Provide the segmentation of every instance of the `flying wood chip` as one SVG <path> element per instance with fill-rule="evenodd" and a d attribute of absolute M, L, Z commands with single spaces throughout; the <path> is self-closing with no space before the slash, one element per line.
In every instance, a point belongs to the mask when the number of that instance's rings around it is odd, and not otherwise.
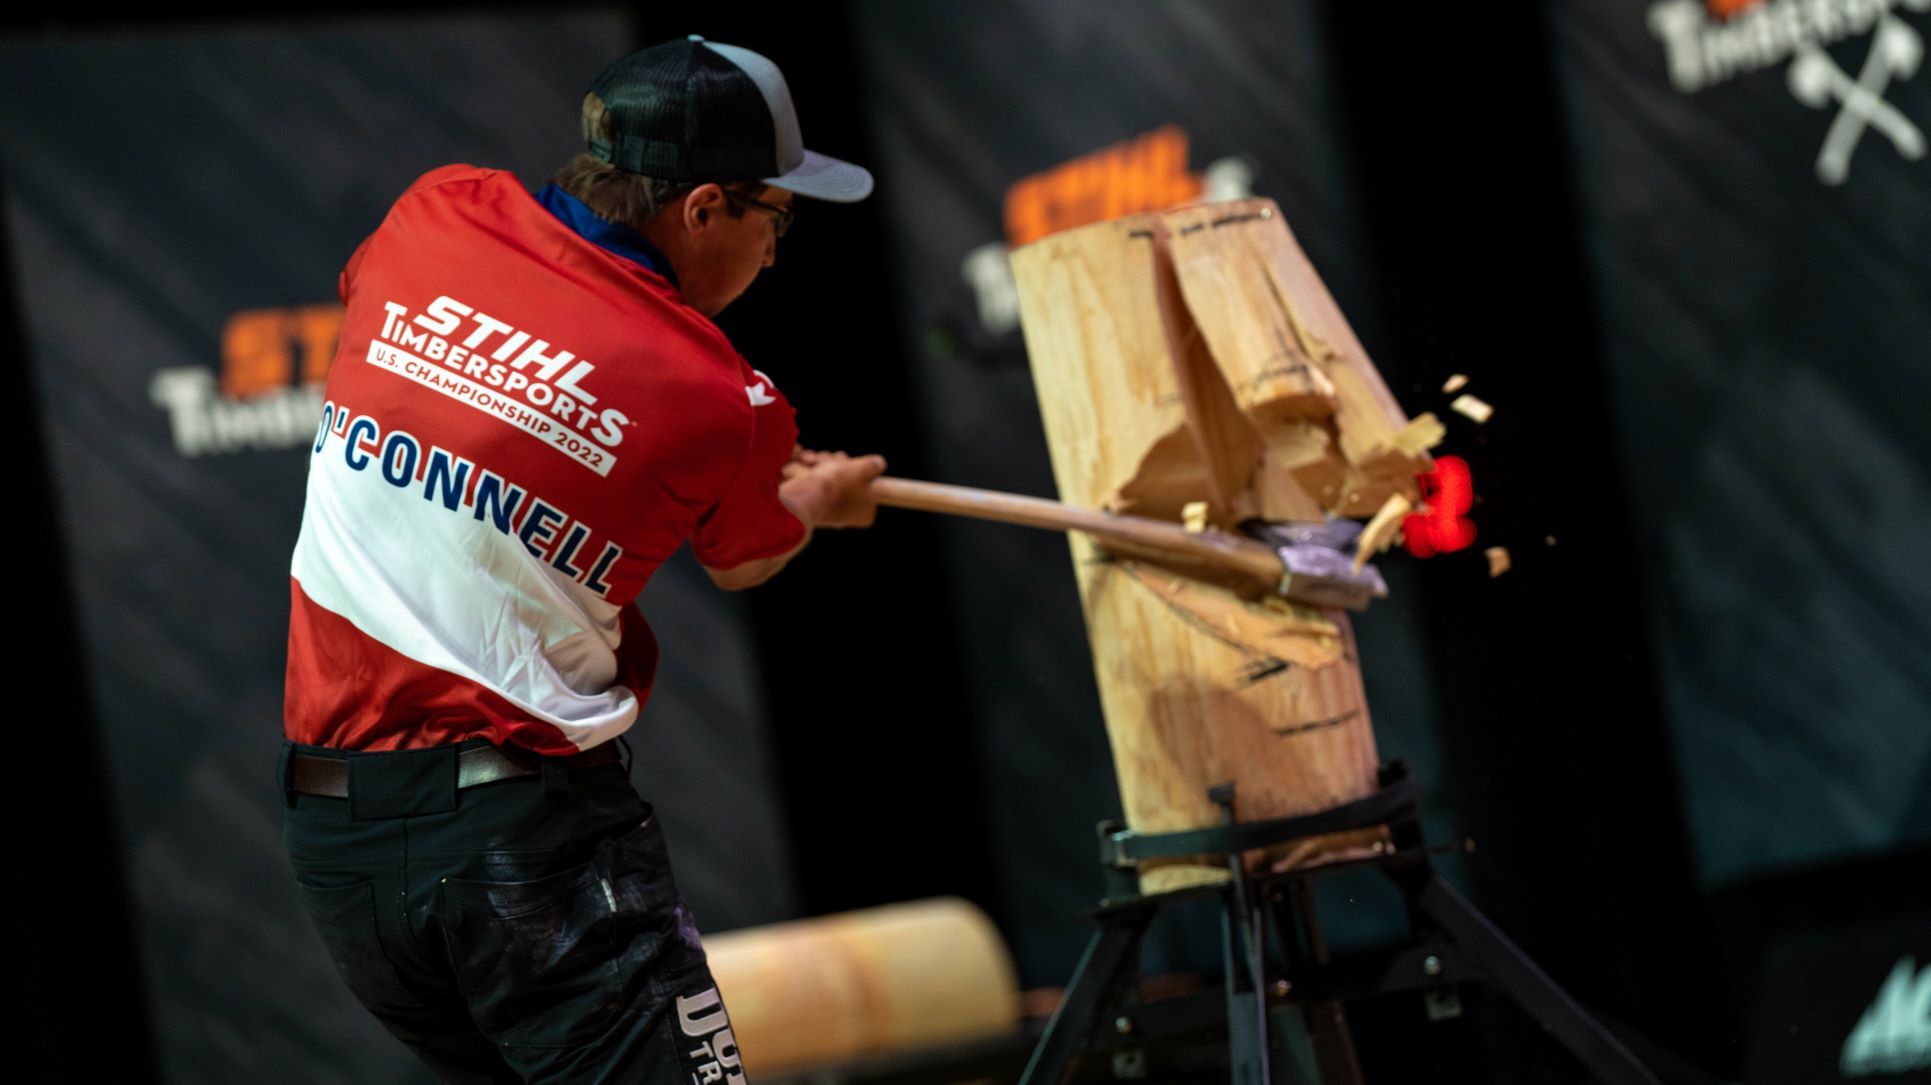
<path fill-rule="evenodd" d="M 1380 509 L 1363 529 L 1356 542 L 1356 551 L 1353 561 L 1353 570 L 1358 573 L 1372 555 L 1386 549 L 1400 532 L 1404 517 L 1412 510 L 1412 503 L 1403 495 L 1398 493 L 1389 496 Z"/>
<path fill-rule="evenodd" d="M 1443 394 L 1453 394 L 1468 384 L 1469 378 L 1465 375 L 1457 373 L 1450 376 L 1443 384 L 1442 389 Z"/>
<path fill-rule="evenodd" d="M 1508 550 L 1503 547 L 1498 546 L 1487 548 L 1485 552 L 1489 566 L 1489 574 L 1492 578 L 1500 576 L 1511 568 L 1511 560 Z"/>
<path fill-rule="evenodd" d="M 1494 408 L 1480 399 L 1470 394 L 1463 394 L 1450 403 L 1452 409 L 1480 424 L 1486 423 L 1494 412 Z"/>
<path fill-rule="evenodd" d="M 1183 529 L 1189 533 L 1198 534 L 1204 532 L 1207 528 L 1209 507 L 1207 502 L 1201 501 L 1187 503 L 1182 510 Z"/>

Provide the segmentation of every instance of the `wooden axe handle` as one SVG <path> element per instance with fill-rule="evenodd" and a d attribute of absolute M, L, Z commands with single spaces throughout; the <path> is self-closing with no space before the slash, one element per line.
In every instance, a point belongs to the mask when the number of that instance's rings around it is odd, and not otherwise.
<path fill-rule="evenodd" d="M 1281 559 L 1272 549 L 1258 541 L 1213 530 L 1190 534 L 1179 524 L 1157 519 L 1078 508 L 1051 500 L 982 489 L 881 476 L 872 482 L 872 493 L 879 504 L 1062 531 L 1077 531 L 1126 550 L 1232 570 L 1263 581 L 1272 589 L 1279 585 L 1284 571 Z"/>

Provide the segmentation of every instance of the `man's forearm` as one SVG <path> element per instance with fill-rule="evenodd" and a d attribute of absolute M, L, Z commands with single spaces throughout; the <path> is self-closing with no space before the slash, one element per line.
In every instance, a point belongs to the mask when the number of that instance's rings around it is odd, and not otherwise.
<path fill-rule="evenodd" d="M 775 575 L 809 543 L 815 528 L 867 526 L 876 508 L 869 495 L 869 482 L 885 469 L 882 457 L 873 456 L 853 458 L 837 454 L 813 454 L 809 462 L 795 461 L 778 487 L 778 500 L 806 527 L 804 537 L 786 553 L 745 563 L 725 570 L 706 569 L 713 581 L 726 590 L 740 590 L 761 584 Z"/>

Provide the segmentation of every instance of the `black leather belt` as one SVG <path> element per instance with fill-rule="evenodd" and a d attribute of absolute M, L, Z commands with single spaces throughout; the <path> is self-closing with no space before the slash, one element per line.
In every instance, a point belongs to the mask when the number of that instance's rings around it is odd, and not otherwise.
<path fill-rule="evenodd" d="M 465 747 L 456 751 L 457 773 L 456 788 L 461 789 L 507 779 L 542 773 L 546 762 L 568 768 L 587 768 L 617 762 L 622 758 L 616 742 L 607 742 L 581 753 L 559 757 L 545 757 L 532 752 L 491 745 Z M 296 750 L 290 752 L 289 788 L 298 793 L 323 797 L 346 798 L 350 796 L 350 762 L 348 758 L 309 754 Z"/>

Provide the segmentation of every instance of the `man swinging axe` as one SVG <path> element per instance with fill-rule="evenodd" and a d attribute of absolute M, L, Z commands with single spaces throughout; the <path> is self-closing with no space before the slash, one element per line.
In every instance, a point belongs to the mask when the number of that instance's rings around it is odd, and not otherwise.
<path fill-rule="evenodd" d="M 797 453 L 793 411 L 769 378 L 747 365 L 711 320 L 772 264 L 798 197 L 857 202 L 873 187 L 866 170 L 804 149 L 784 76 L 763 55 L 693 37 L 623 57 L 599 75 L 583 103 L 584 153 L 533 196 L 506 172 L 453 164 L 423 175 L 354 253 L 339 279 L 346 315 L 311 461 L 303 524 L 293 557 L 284 754 L 285 838 L 302 895 L 345 984 L 382 1024 L 448 1081 L 742 1081 L 736 1043 L 650 809 L 633 790 L 614 741 L 632 726 L 650 690 L 658 645 L 632 602 L 656 568 L 687 540 L 719 586 L 743 589 L 777 574 L 818 528 L 869 525 L 881 457 Z"/>

